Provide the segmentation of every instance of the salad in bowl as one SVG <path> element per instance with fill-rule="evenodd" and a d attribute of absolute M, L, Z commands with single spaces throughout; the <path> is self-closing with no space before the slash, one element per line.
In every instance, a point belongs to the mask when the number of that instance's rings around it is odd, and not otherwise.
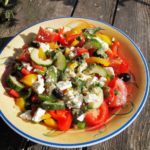
<path fill-rule="evenodd" d="M 36 123 L 41 123 L 49 127 L 57 130 L 64 131 L 74 128 L 90 130 L 95 130 L 100 128 L 107 124 L 114 112 L 127 104 L 128 88 L 127 82 L 130 82 L 131 76 L 129 72 L 129 62 L 122 56 L 118 54 L 121 49 L 121 45 L 119 41 L 115 40 L 115 37 L 111 38 L 100 31 L 104 30 L 100 27 L 96 27 L 90 26 L 89 28 L 80 26 L 77 26 L 72 28 L 62 27 L 56 29 L 40 27 L 38 32 L 33 40 L 23 46 L 13 63 L 12 69 L 8 75 L 6 82 L 7 84 L 7 93 L 14 98 L 16 105 L 20 108 L 21 112 L 18 116 L 24 120 Z"/>
<path fill-rule="evenodd" d="M 0 58 L 0 76 L 1 80 L 0 89 L 0 115 L 5 122 L 17 133 L 30 140 L 44 145 L 62 148 L 69 148 L 89 146 L 110 139 L 124 130 L 132 123 L 141 111 L 146 101 L 149 88 L 149 77 L 148 68 L 144 57 L 142 53 L 136 45 L 126 34 L 112 26 L 98 21 L 82 18 L 74 18 L 59 18 L 45 21 L 31 26 L 17 34 L 5 47 L 1 53 Z"/>

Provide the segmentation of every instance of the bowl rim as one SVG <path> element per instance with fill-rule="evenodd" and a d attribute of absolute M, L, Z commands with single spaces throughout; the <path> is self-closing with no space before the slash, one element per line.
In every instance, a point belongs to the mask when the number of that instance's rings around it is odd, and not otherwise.
<path fill-rule="evenodd" d="M 32 141 L 43 145 L 55 147 L 60 148 L 77 148 L 89 146 L 100 143 L 109 139 L 117 135 L 123 131 L 129 126 L 130 126 L 137 117 L 142 110 L 145 104 L 148 97 L 149 91 L 149 87 L 150 79 L 148 66 L 145 58 L 142 52 L 138 46 L 135 43 L 125 32 L 110 24 L 103 21 L 97 20 L 89 17 L 71 16 L 61 16 L 57 17 L 51 18 L 34 23 L 31 24 L 27 26 L 15 34 L 15 36 L 9 40 L 8 41 L 0 50 L 0 54 L 9 43 L 17 36 L 22 32 L 30 27 L 34 26 L 41 23 L 57 19 L 70 18 L 81 19 L 85 19 L 98 22 L 102 24 L 106 25 L 112 28 L 123 35 L 124 36 L 131 42 L 136 49 L 143 61 L 146 74 L 146 89 L 142 100 L 137 110 L 133 116 L 123 125 L 119 128 L 113 132 L 103 137 L 99 138 L 95 140 L 92 140 L 88 142 L 85 142 L 73 144 L 66 144 L 50 142 L 45 141 L 34 137 L 22 131 L 9 121 L 5 116 L 1 110 L 0 111 L 0 116 L 7 125 L 13 130 L 20 135 L 27 139 Z"/>

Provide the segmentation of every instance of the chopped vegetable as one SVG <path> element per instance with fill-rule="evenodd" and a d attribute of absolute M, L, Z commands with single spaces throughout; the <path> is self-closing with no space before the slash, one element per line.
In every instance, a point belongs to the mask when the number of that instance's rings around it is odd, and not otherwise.
<path fill-rule="evenodd" d="M 106 35 L 104 30 L 100 27 L 95 27 L 85 21 L 80 21 L 72 25 L 70 25 L 56 29 L 50 28 L 43 29 L 41 26 L 35 38 L 30 43 L 23 46 L 19 55 L 14 61 L 12 70 L 8 75 L 6 82 L 7 84 L 8 94 L 14 98 L 16 105 L 20 108 L 21 114 L 19 117 L 25 120 L 36 123 L 40 123 L 55 130 L 66 131 L 72 128 L 83 129 L 86 131 L 90 131 L 99 129 L 105 126 L 111 118 L 112 112 L 119 108 L 119 109 L 127 103 L 128 90 L 128 83 L 132 77 L 129 73 L 129 65 L 130 65 L 124 56 L 120 56 L 121 42 L 117 41 L 112 41 L 110 36 Z M 102 34 L 100 30 L 103 30 Z"/>

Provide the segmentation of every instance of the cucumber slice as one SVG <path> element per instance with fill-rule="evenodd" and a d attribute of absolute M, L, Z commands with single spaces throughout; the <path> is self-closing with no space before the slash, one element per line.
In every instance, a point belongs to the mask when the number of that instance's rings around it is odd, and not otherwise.
<path fill-rule="evenodd" d="M 51 96 L 45 95 L 38 95 L 39 100 L 44 101 L 52 102 L 56 102 L 57 99 L 55 99 L 57 98 L 52 95 Z"/>
<path fill-rule="evenodd" d="M 90 65 L 89 68 L 84 71 L 85 74 L 99 74 L 100 76 L 107 77 L 107 71 L 102 67 L 98 65 L 97 65 L 93 64 L 95 65 Z"/>
<path fill-rule="evenodd" d="M 101 105 L 104 99 L 103 92 L 103 90 L 99 87 L 95 87 L 91 90 L 99 97 L 97 101 L 90 102 L 88 105 L 89 107 L 94 109 L 95 108 L 99 108 Z"/>
<path fill-rule="evenodd" d="M 50 66 L 47 70 L 46 78 L 50 78 L 51 80 L 51 82 L 56 83 L 57 81 L 57 71 L 56 67 L 52 66 Z"/>
<path fill-rule="evenodd" d="M 38 54 L 39 50 L 34 48 L 31 52 L 31 57 L 32 61 L 33 61 L 37 64 L 44 66 L 50 66 L 52 64 L 52 60 L 50 59 L 43 60 L 40 58 L 39 58 Z"/>
<path fill-rule="evenodd" d="M 96 39 L 91 39 L 89 40 L 84 44 L 84 48 L 89 49 L 100 49 L 102 46 L 100 42 Z"/>
<path fill-rule="evenodd" d="M 58 69 L 62 71 L 66 68 L 66 63 L 67 65 L 66 60 L 65 56 L 61 53 L 63 52 L 58 52 L 56 55 L 56 60 L 55 65 L 57 68 Z"/>
<path fill-rule="evenodd" d="M 61 101 L 53 103 L 46 101 L 42 103 L 42 107 L 47 110 L 58 110 L 65 109 L 65 105 L 63 101 Z"/>
<path fill-rule="evenodd" d="M 17 80 L 15 76 L 9 75 L 7 80 L 6 81 L 9 87 L 17 91 L 21 91 L 24 87 L 25 86 L 18 81 Z"/>

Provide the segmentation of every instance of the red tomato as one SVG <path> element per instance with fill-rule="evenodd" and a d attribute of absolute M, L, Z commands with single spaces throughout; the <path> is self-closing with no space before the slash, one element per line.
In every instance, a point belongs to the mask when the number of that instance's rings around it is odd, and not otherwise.
<path fill-rule="evenodd" d="M 76 50 L 77 56 L 79 56 L 84 53 L 89 53 L 87 49 L 77 47 Z"/>
<path fill-rule="evenodd" d="M 36 37 L 36 40 L 40 42 L 56 42 L 58 39 L 58 33 L 52 32 L 42 28 L 41 26 Z"/>
<path fill-rule="evenodd" d="M 16 90 L 12 89 L 11 90 L 10 88 L 9 93 L 12 97 L 16 98 L 20 97 L 20 95 Z"/>
<path fill-rule="evenodd" d="M 118 55 L 118 50 L 120 46 L 120 42 L 117 41 L 113 43 L 111 49 L 113 53 L 113 57 L 117 57 Z"/>
<path fill-rule="evenodd" d="M 76 38 L 80 36 L 80 34 L 73 34 L 75 35 L 68 36 L 66 39 L 69 44 L 71 44 Z"/>
<path fill-rule="evenodd" d="M 21 71 L 22 74 L 25 75 L 30 75 L 28 74 L 32 73 L 25 68 L 22 68 Z"/>
<path fill-rule="evenodd" d="M 113 79 L 108 85 L 110 88 L 109 96 L 106 98 L 106 102 L 108 103 L 109 107 L 119 107 L 125 104 L 126 104 L 127 100 L 127 89 L 125 83 L 120 79 L 116 77 L 116 78 Z"/>
<path fill-rule="evenodd" d="M 125 73 L 127 73 L 129 70 L 129 66 L 127 60 L 124 58 L 118 57 L 111 60 L 111 65 L 109 66 L 112 66 L 116 74 Z"/>
<path fill-rule="evenodd" d="M 81 40 L 77 46 L 78 47 L 82 47 L 84 45 L 85 41 L 85 38 L 82 34 L 81 36 Z"/>
<path fill-rule="evenodd" d="M 36 64 L 37 63 L 32 62 L 32 64 L 33 68 L 38 69 L 42 71 L 45 71 L 46 67 Z"/>
<path fill-rule="evenodd" d="M 70 129 L 72 121 L 72 116 L 70 112 L 71 111 L 65 110 L 51 110 L 53 111 L 49 111 L 49 112 L 52 117 L 53 118 L 57 121 L 58 127 L 58 129 L 62 131 L 66 131 L 66 130 Z"/>
<path fill-rule="evenodd" d="M 109 116 L 109 112 L 107 103 L 104 101 L 100 107 L 101 108 L 97 109 L 87 112 L 85 116 L 85 120 L 88 126 L 92 126 L 99 125 L 99 126 L 104 125 L 105 121 L 107 120 Z"/>
<path fill-rule="evenodd" d="M 20 61 L 29 62 L 30 60 L 30 55 L 29 51 L 28 51 L 25 49 L 23 49 L 21 55 L 20 53 L 19 59 Z"/>

